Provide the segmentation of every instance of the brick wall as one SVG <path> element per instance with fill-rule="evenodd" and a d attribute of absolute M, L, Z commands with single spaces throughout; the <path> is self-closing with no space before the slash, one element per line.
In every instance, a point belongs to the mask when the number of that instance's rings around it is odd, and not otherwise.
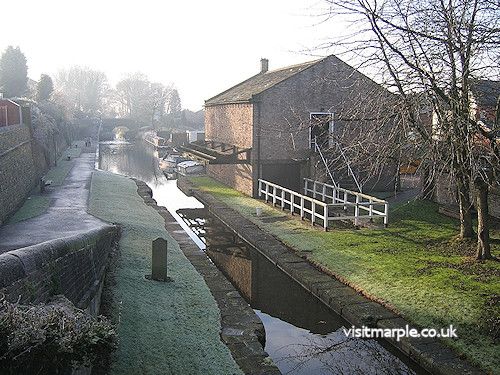
<path fill-rule="evenodd" d="M 32 143 L 29 128 L 25 125 L 17 125 L 0 128 L 0 225 L 21 205 L 29 193 L 36 185 L 38 178 L 38 172 L 32 148 Z"/>
<path fill-rule="evenodd" d="M 0 255 L 0 294 L 5 295 L 6 300 L 13 301 L 20 300 L 21 303 L 42 303 L 47 301 L 52 295 L 63 294 L 79 308 L 84 309 L 89 309 L 91 313 L 96 313 L 99 304 L 94 301 L 100 290 L 112 243 L 118 235 L 118 228 L 110 225 L 75 236 L 51 241 L 4 253 Z"/>
<path fill-rule="evenodd" d="M 210 165 L 207 166 L 208 171 L 208 175 L 225 184 L 243 193 L 251 196 L 253 191 L 252 172 L 253 169 L 251 165 L 245 164 Z"/>
<path fill-rule="evenodd" d="M 237 146 L 241 148 L 247 148 L 252 147 L 253 135 L 252 137 L 253 104 L 229 104 L 210 107 L 205 108 L 205 136 L 206 140 L 213 140 Z"/>

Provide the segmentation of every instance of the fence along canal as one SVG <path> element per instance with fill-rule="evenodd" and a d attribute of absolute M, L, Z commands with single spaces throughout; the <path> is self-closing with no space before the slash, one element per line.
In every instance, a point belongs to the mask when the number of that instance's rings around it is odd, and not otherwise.
<path fill-rule="evenodd" d="M 158 172 L 153 151 L 137 143 L 129 145 L 101 145 L 100 168 L 143 180 L 152 188 L 154 199 L 161 205 L 166 207 L 195 241 L 241 293 L 263 321 L 266 331 L 266 350 L 283 373 L 300 375 L 311 374 L 406 374 L 423 373 L 402 355 L 387 344 L 374 340 L 346 339 L 342 327 L 350 327 L 349 323 L 333 312 L 265 258 L 255 249 L 247 244 L 211 215 L 196 199 L 185 196 L 176 186 L 174 181 L 168 181 Z M 188 226 L 194 228 L 194 233 Z"/>

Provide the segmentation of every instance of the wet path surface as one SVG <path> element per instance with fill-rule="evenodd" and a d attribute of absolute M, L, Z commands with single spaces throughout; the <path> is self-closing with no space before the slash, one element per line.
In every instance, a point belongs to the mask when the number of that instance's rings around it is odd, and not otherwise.
<path fill-rule="evenodd" d="M 278 269 L 253 248 L 245 244 L 221 223 L 206 211 L 201 203 L 195 199 L 184 195 L 177 187 L 175 181 L 169 181 L 158 171 L 153 151 L 140 143 L 128 145 L 110 143 L 101 146 L 100 169 L 140 179 L 147 183 L 153 191 L 153 197 L 161 206 L 165 206 L 181 225 L 240 292 L 263 321 L 266 331 L 266 350 L 283 373 L 292 374 L 411 374 L 415 373 L 408 365 L 375 340 L 347 339 L 343 331 L 344 327 L 351 327 L 346 321 L 329 309 L 289 277 Z"/>
<path fill-rule="evenodd" d="M 74 165 L 66 177 L 62 185 L 47 187 L 43 195 L 50 198 L 51 204 L 46 212 L 36 217 L 15 223 L 6 225 L 0 228 L 0 253 L 32 245 L 51 240 L 70 236 L 106 225 L 104 222 L 87 213 L 87 203 L 92 173 L 95 162 L 95 152 L 85 152 L 74 160 Z"/>

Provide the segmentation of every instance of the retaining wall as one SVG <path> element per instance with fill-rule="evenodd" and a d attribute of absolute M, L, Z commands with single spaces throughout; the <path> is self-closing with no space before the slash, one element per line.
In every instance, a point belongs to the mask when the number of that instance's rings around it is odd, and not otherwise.
<path fill-rule="evenodd" d="M 102 283 L 107 265 L 110 250 L 119 233 L 119 227 L 108 225 L 74 236 L 50 241 L 0 254 L 0 294 L 11 302 L 18 301 L 22 303 L 44 303 L 53 295 L 62 294 L 68 298 L 77 308 L 84 309 L 95 316 L 99 309 Z"/>
<path fill-rule="evenodd" d="M 32 147 L 30 129 L 25 125 L 15 125 L 6 127 L 0 129 L 0 225 L 20 206 L 26 197 L 36 184 L 37 178 L 37 170 Z"/>

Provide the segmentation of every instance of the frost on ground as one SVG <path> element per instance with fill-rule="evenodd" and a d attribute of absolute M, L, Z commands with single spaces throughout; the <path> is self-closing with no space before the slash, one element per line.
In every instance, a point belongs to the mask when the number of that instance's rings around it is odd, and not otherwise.
<path fill-rule="evenodd" d="M 112 370 L 112 374 L 241 374 L 228 349 L 219 339 L 220 317 L 217 305 L 203 279 L 185 257 L 177 244 L 164 228 L 164 220 L 155 210 L 145 205 L 142 199 L 137 193 L 137 186 L 132 180 L 105 172 L 95 171 L 92 180 L 89 207 L 89 213 L 107 221 L 121 224 L 122 234 L 120 241 L 120 254 L 116 274 L 117 282 L 114 299 L 120 306 L 118 331 L 119 345 Z M 151 244 L 153 239 L 162 237 L 168 240 L 168 275 L 175 281 L 168 283 L 148 281 L 143 277 L 151 272 Z"/>

